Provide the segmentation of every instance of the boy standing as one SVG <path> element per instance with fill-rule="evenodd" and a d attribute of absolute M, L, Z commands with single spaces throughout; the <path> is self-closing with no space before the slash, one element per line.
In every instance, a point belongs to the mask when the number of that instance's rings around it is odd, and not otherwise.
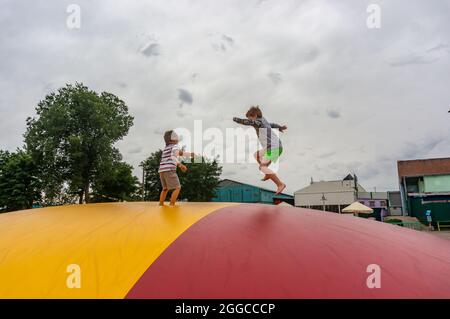
<path fill-rule="evenodd" d="M 176 170 L 178 166 L 183 172 L 187 172 L 187 167 L 177 160 L 179 156 L 193 156 L 193 153 L 185 152 L 178 147 L 179 137 L 173 130 L 171 130 L 164 133 L 164 138 L 166 145 L 162 153 L 158 173 L 159 173 L 162 186 L 162 190 L 160 197 L 159 205 L 164 206 L 165 199 L 169 190 L 173 190 L 170 200 L 170 205 L 175 206 L 176 201 L 181 189 L 181 187 Z"/>

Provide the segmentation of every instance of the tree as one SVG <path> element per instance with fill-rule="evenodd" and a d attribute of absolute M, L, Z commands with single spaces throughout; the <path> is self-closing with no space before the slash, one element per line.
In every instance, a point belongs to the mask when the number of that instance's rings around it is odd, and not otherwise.
<path fill-rule="evenodd" d="M 139 181 L 136 177 L 132 175 L 132 166 L 122 161 L 114 161 L 112 162 L 106 162 L 100 167 L 98 176 L 93 183 L 92 190 L 93 188 L 93 202 L 116 201 L 127 201 L 136 199 Z"/>
<path fill-rule="evenodd" d="M 80 82 L 73 85 L 68 84 L 54 93 L 47 95 L 36 107 L 37 117 L 27 119 L 27 130 L 25 134 L 26 149 L 31 155 L 33 160 L 40 169 L 40 177 L 43 183 L 46 200 L 52 202 L 67 188 L 68 192 L 78 196 L 80 203 L 89 201 L 89 193 L 91 185 L 99 174 L 101 164 L 113 160 L 117 150 L 112 146 L 127 134 L 133 123 L 133 117 L 128 114 L 128 108 L 124 102 L 111 93 L 103 92 L 99 94 L 89 89 Z"/>
<path fill-rule="evenodd" d="M 18 150 L 14 153 L 0 151 L 0 211 L 11 211 L 32 208 L 34 202 L 40 200 L 40 185 L 39 180 L 37 177 L 38 169 L 28 154 L 21 150 Z"/>
<path fill-rule="evenodd" d="M 160 182 L 159 175 L 158 171 L 161 158 L 162 150 L 158 150 L 150 155 L 146 160 L 141 163 L 144 171 L 144 200 L 158 200 L 162 187 Z"/>
<path fill-rule="evenodd" d="M 182 188 L 179 198 L 194 202 L 203 201 L 210 201 L 215 195 L 215 190 L 219 183 L 222 170 L 222 168 L 215 159 L 210 162 L 203 157 L 201 163 L 196 163 L 186 162 L 184 163 L 188 168 L 187 172 L 183 173 L 178 170 L 178 174 Z M 144 172 L 145 184 L 144 182 L 145 196 L 145 200 L 158 200 L 162 187 L 160 182 L 158 170 L 162 152 L 160 149 L 159 151 L 152 153 L 149 158 L 142 162 L 142 166 L 144 167 Z"/>

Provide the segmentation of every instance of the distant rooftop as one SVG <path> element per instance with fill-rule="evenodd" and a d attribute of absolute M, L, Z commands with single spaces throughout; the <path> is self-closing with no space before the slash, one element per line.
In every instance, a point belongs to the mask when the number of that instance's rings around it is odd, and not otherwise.
<path fill-rule="evenodd" d="M 355 190 L 355 182 L 357 186 L 358 192 L 367 192 L 357 181 L 357 177 L 349 174 L 342 180 L 324 181 L 314 182 L 312 179 L 310 185 L 293 193 L 298 194 L 303 193 L 301 194 L 312 193 L 318 193 L 347 192 Z"/>
<path fill-rule="evenodd" d="M 411 177 L 437 175 L 445 175 L 450 174 L 450 158 L 432 158 L 428 159 L 402 160 L 397 162 L 398 171 L 398 175 L 400 178 L 405 177 Z"/>

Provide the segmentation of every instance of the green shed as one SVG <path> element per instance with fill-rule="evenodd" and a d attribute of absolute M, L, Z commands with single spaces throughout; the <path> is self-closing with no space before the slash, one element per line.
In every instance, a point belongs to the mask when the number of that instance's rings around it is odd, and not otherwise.
<path fill-rule="evenodd" d="M 284 193 L 277 195 L 273 191 L 256 186 L 235 181 L 228 179 L 223 179 L 219 184 L 216 190 L 216 195 L 211 201 L 218 202 L 228 202 L 251 203 L 258 203 L 273 204 L 277 200 L 281 200 L 293 204 L 295 198 L 291 195 L 285 194 Z"/>

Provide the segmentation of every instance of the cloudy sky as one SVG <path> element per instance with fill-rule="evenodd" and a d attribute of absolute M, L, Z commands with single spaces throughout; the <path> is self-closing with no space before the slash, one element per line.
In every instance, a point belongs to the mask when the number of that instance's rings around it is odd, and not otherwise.
<path fill-rule="evenodd" d="M 450 88 L 450 2 L 443 0 L 338 1 L 312 0 L 236 0 L 216 1 L 196 0 L 126 1 L 0 0 L 0 149 L 14 150 L 22 145 L 26 117 L 35 115 L 34 108 L 45 95 L 68 83 L 81 82 L 98 92 L 107 91 L 116 94 L 126 102 L 136 121 L 128 136 L 118 144 L 125 160 L 135 166 L 152 152 L 163 146 L 161 133 L 170 128 L 193 128 L 194 120 L 202 120 L 203 129 L 213 127 L 223 130 L 237 126 L 231 120 L 233 116 L 243 116 L 250 105 L 259 104 L 269 121 L 287 125 L 288 129 L 282 136 L 284 151 L 280 164 L 280 175 L 292 192 L 308 184 L 311 176 L 316 180 L 340 179 L 350 172 L 356 173 L 366 190 L 397 189 L 396 160 L 450 156 Z M 272 184 L 259 182 L 260 177 L 255 164 L 225 164 L 223 177 L 272 188 Z M 367 6 L 374 3 L 381 7 L 381 29 L 367 28 Z M 69 4 L 77 4 L 81 10 L 81 24 L 79 29 L 68 28 Z"/>

